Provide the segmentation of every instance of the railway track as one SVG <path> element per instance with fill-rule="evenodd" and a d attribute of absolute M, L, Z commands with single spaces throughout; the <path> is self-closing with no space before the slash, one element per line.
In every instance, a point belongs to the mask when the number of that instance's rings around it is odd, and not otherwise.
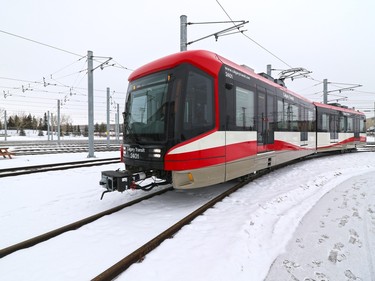
<path fill-rule="evenodd" d="M 78 221 L 72 223 L 56 229 L 37 236 L 18 243 L 2 249 L 0 249 L 0 259 L 15 252 L 23 249 L 28 248 L 48 240 L 69 231 L 75 230 L 83 226 L 91 223 L 105 216 L 110 215 L 114 213 L 153 197 L 164 193 L 172 189 L 171 188 L 167 188 L 161 190 L 131 201 L 118 206 L 99 213 Z"/>
<path fill-rule="evenodd" d="M 64 170 L 76 168 L 87 167 L 116 163 L 120 163 L 120 157 L 115 157 L 117 158 L 95 159 L 80 161 L 68 162 L 48 164 L 29 166 L 18 167 L 10 168 L 0 169 L 0 177 L 6 177 L 23 175 L 35 173 L 53 171 L 60 170 Z"/>
<path fill-rule="evenodd" d="M 103 272 L 92 279 L 95 281 L 112 280 L 118 276 L 133 264 L 138 262 L 142 260 L 146 255 L 156 248 L 163 242 L 168 239 L 169 239 L 183 227 L 189 224 L 196 218 L 201 215 L 216 204 L 221 201 L 228 196 L 247 184 L 253 180 L 262 176 L 270 172 L 270 170 L 264 170 L 262 171 L 242 179 L 242 181 L 236 184 L 232 187 L 224 192 L 218 195 L 205 204 L 200 207 L 158 235 L 153 238 L 131 253 L 126 256 Z"/>
<path fill-rule="evenodd" d="M 8 141 L 3 144 L 11 148 L 12 153 L 17 156 L 34 155 L 48 154 L 67 153 L 73 153 L 88 152 L 88 142 L 85 140 L 76 140 L 72 141 L 59 141 L 61 142 L 53 141 Z M 100 140 L 96 140 L 94 144 L 94 150 L 98 152 L 105 151 L 118 151 L 120 147 L 120 144 L 116 142 L 116 143 L 113 142 L 108 145 L 106 141 Z"/>
<path fill-rule="evenodd" d="M 170 238 L 184 226 L 188 224 L 197 217 L 201 215 L 210 208 L 251 181 L 264 175 L 271 170 L 266 170 L 252 175 L 246 178 L 243 178 L 241 182 L 235 185 L 198 208 L 169 227 L 166 227 L 164 231 L 157 235 L 117 262 L 95 277 L 93 280 L 111 280 L 122 273 L 133 264 L 142 260 L 149 253 L 160 245 L 164 241 Z M 16 251 L 30 247 L 59 235 L 68 231 L 75 230 L 104 216 L 109 215 L 154 196 L 165 192 L 164 190 L 136 200 L 87 218 L 83 220 L 72 223 L 66 226 L 49 232 L 0 250 L 0 258 L 11 254 Z"/>
<path fill-rule="evenodd" d="M 166 239 L 170 238 L 184 226 L 188 224 L 197 217 L 201 215 L 210 208 L 252 180 L 261 176 L 269 171 L 265 171 L 253 175 L 236 184 L 232 187 L 221 193 L 180 220 L 148 242 L 125 257 L 125 258 L 94 278 L 94 280 L 111 280 L 123 272 L 132 264 L 139 261 L 148 253 L 154 249 Z M 0 259 L 23 249 L 29 248 L 70 231 L 76 230 L 101 218 L 118 212 L 126 208 L 167 192 L 168 191 L 172 190 L 172 186 L 147 195 L 102 212 L 45 233 L 4 248 L 0 250 Z"/>

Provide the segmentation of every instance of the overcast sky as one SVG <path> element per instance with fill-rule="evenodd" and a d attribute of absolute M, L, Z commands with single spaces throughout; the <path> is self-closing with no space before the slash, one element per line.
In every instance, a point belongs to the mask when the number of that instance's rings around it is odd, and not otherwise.
<path fill-rule="evenodd" d="M 347 97 L 347 101 L 339 100 L 343 104 L 366 110 L 373 110 L 375 99 L 375 35 L 373 29 L 375 25 L 375 0 L 262 0 L 219 0 L 220 6 L 216 0 L 192 0 L 186 1 L 164 0 L 159 1 L 151 0 L 126 1 L 120 0 L 68 0 L 62 1 L 44 0 L 0 0 L 0 40 L 1 44 L 0 61 L 0 113 L 7 109 L 7 114 L 31 114 L 41 118 L 47 110 L 56 115 L 58 98 L 62 102 L 61 114 L 69 116 L 74 124 L 87 124 L 87 90 L 86 57 L 88 49 L 94 52 L 96 67 L 108 57 L 112 57 L 114 66 L 94 70 L 95 123 L 106 122 L 105 107 L 106 88 L 110 87 L 113 104 L 111 108 L 111 120 L 114 120 L 116 103 L 120 104 L 120 114 L 123 110 L 127 81 L 131 71 L 153 60 L 180 50 L 180 15 L 185 14 L 190 22 L 229 21 L 223 7 L 233 20 L 245 20 L 250 22 L 244 27 L 247 37 L 239 34 L 222 37 L 216 42 L 213 37 L 189 45 L 187 49 L 205 49 L 213 51 L 239 64 L 246 64 L 258 72 L 266 72 L 266 65 L 271 64 L 274 69 L 285 69 L 291 67 L 303 67 L 312 72 L 311 79 L 286 80 L 288 88 L 312 100 L 322 101 L 323 78 L 333 83 L 328 85 L 328 90 L 332 91 L 351 86 L 345 84 L 362 84 L 354 91 L 332 92 L 328 100 L 341 99 L 335 95 Z M 188 41 L 192 41 L 230 26 L 224 24 L 188 25 Z M 23 39 L 19 36 L 55 47 L 59 50 Z M 370 117 L 374 116 L 374 111 L 366 113 Z M 279 72 L 273 71 L 273 75 L 277 77 Z"/>

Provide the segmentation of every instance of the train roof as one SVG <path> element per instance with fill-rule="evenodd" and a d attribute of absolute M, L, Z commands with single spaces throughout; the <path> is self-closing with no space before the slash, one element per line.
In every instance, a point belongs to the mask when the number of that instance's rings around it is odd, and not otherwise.
<path fill-rule="evenodd" d="M 220 69 L 223 63 L 220 60 L 218 55 L 214 53 L 208 51 L 196 50 L 188 51 L 181 52 L 166 56 L 156 60 L 144 65 L 137 69 L 129 76 L 128 80 L 133 82 L 133 80 L 150 74 L 154 72 L 165 70 L 176 66 L 183 63 L 189 63 L 211 74 L 212 75 L 216 76 Z"/>
<path fill-rule="evenodd" d="M 146 64 L 137 69 L 130 75 L 128 79 L 130 82 L 136 79 L 150 74 L 156 72 L 172 68 L 182 63 L 189 63 L 199 68 L 216 77 L 223 64 L 225 64 L 271 86 L 308 103 L 312 104 L 312 101 L 291 91 L 284 87 L 256 73 L 248 67 L 239 65 L 215 53 L 204 50 L 190 50 L 169 55 Z"/>
<path fill-rule="evenodd" d="M 313 102 L 314 105 L 318 107 L 325 108 L 327 109 L 340 111 L 352 114 L 362 115 L 366 115 L 365 114 L 359 111 L 353 110 L 355 109 L 351 109 L 344 107 L 338 106 L 327 104 L 325 104 L 317 102 Z"/>

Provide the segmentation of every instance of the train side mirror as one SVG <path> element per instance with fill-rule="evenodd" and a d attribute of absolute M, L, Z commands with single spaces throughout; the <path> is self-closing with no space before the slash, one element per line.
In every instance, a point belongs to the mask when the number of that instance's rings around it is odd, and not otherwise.
<path fill-rule="evenodd" d="M 226 82 L 225 84 L 225 88 L 228 90 L 232 90 L 234 86 L 233 83 L 230 83 Z"/>

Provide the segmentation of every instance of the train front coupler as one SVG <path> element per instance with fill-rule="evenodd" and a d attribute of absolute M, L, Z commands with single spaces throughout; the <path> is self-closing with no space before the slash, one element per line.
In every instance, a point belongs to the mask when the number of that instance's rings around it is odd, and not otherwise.
<path fill-rule="evenodd" d="M 117 170 L 115 171 L 111 170 L 109 171 L 102 171 L 101 175 L 101 179 L 99 184 L 103 186 L 106 190 L 102 193 L 101 197 L 101 201 L 105 193 L 116 191 L 122 192 L 129 189 L 135 190 L 138 189 L 146 191 L 149 191 L 155 187 L 161 185 L 166 185 L 170 183 L 167 181 L 157 181 L 151 178 L 146 180 L 147 176 L 144 172 L 134 173 L 127 170 Z M 146 185 L 141 185 L 137 182 L 142 181 L 146 182 Z"/>
<path fill-rule="evenodd" d="M 101 185 L 107 190 L 102 193 L 101 200 L 106 192 L 111 192 L 116 191 L 122 192 L 128 189 L 143 189 L 135 182 L 137 182 L 146 178 L 146 174 L 141 172 L 134 174 L 127 170 L 117 170 L 115 171 L 112 170 L 108 171 L 101 171 L 101 179 L 99 183 Z"/>

